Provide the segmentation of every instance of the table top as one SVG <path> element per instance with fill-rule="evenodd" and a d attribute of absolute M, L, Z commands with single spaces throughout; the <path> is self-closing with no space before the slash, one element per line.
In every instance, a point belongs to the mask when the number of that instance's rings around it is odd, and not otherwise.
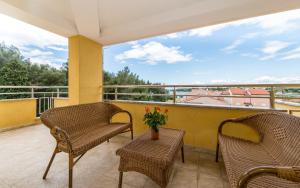
<path fill-rule="evenodd" d="M 159 165 L 166 166 L 171 165 L 174 159 L 177 152 L 183 144 L 183 137 L 185 133 L 183 130 L 166 128 L 159 128 L 159 140 L 151 140 L 151 132 L 150 130 L 138 137 L 128 144 L 121 148 L 117 150 L 116 154 L 124 158 L 131 158 L 136 160 L 140 160 L 144 162 L 147 161 L 151 163 L 161 164 Z"/>

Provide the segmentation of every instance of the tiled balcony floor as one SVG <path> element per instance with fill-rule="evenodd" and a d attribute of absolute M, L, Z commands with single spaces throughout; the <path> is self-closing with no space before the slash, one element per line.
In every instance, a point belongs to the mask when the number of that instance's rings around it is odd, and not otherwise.
<path fill-rule="evenodd" d="M 16 187 L 21 188 L 64 187 L 68 187 L 68 156 L 64 153 L 58 153 L 48 175 L 47 180 L 43 180 L 42 176 L 53 150 L 55 146 L 55 141 L 50 135 L 49 130 L 43 126 L 33 126 L 0 133 L 0 188 Z M 119 157 L 115 155 L 115 151 L 130 141 L 129 137 L 122 135 L 112 138 L 108 144 L 106 142 L 91 150 L 78 162 L 74 168 L 73 185 L 76 188 L 80 187 L 87 188 L 112 188 L 117 187 L 118 181 L 118 171 Z M 214 155 L 202 152 L 186 146 L 185 151 L 186 164 L 182 164 L 179 154 L 178 156 L 168 188 L 176 188 L 180 187 L 185 188 L 216 188 L 229 187 L 225 176 L 223 164 L 214 162 Z M 125 172 L 123 180 L 123 187 L 127 188 L 131 187 L 136 188 L 153 188 L 158 187 L 154 182 L 145 176 L 134 172 Z"/>

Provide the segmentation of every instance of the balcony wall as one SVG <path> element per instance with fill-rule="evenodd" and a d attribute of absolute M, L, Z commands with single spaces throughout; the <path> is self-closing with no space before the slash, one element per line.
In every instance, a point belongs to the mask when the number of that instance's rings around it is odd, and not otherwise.
<path fill-rule="evenodd" d="M 195 146 L 210 150 L 215 150 L 217 138 L 217 130 L 220 123 L 224 120 L 228 118 L 233 118 L 252 114 L 266 110 L 257 109 L 237 108 L 209 107 L 186 105 L 162 104 L 151 104 L 132 102 L 118 101 L 114 101 L 113 104 L 115 104 L 123 109 L 127 110 L 132 113 L 134 125 L 134 130 L 135 134 L 140 134 L 146 130 L 147 130 L 147 126 L 143 122 L 143 116 L 145 112 L 144 110 L 145 106 L 153 107 L 158 106 L 163 110 L 167 107 L 169 111 L 169 119 L 166 127 L 181 129 L 185 130 L 186 134 L 184 140 L 186 144 Z M 258 137 L 257 133 L 252 129 L 242 126 L 230 125 L 223 130 L 226 134 L 238 136 L 252 140 L 257 141 Z M 119 115 L 114 118 L 114 121 L 118 121 L 127 119 L 125 115 Z"/>
<path fill-rule="evenodd" d="M 285 109 L 290 110 L 295 110 L 299 111 L 300 110 L 300 106 L 294 106 L 280 103 L 276 103 L 275 106 L 277 108 Z M 293 112 L 293 115 L 298 116 L 300 116 L 300 112 Z"/>
<path fill-rule="evenodd" d="M 60 107 L 62 107 L 70 105 L 70 101 L 69 98 L 55 98 L 54 101 L 54 106 L 55 108 Z"/>
<path fill-rule="evenodd" d="M 10 100 L 0 100 L 0 130 L 13 128 L 37 123 L 36 114 L 36 99 L 12 99 Z"/>

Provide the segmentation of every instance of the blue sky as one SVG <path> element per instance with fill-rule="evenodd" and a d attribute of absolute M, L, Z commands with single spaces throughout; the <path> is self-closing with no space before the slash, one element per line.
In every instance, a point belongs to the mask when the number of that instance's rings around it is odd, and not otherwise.
<path fill-rule="evenodd" d="M 68 51 L 68 42 L 67 38 L 57 35 L 39 28 L 20 21 L 4 15 L 0 13 L 0 25 L 2 26 L 0 29 L 0 42 L 3 42 L 7 45 L 13 45 L 19 48 L 24 57 L 30 58 L 31 62 L 41 64 L 47 64 L 55 67 L 60 68 L 62 64 L 67 61 Z"/>
<path fill-rule="evenodd" d="M 244 20 L 171 34 L 106 47 L 104 51 L 104 69 L 115 73 L 127 65 L 134 72 L 140 75 L 141 78 L 155 82 L 160 82 L 170 84 L 195 84 L 218 83 L 287 83 L 300 82 L 300 10 L 296 10 L 287 12 Z"/>
<path fill-rule="evenodd" d="M 108 46 L 104 47 L 104 69 L 111 72 L 116 72 L 127 66 L 145 80 L 169 84 L 244 83 L 300 83 L 300 9 L 286 12 L 217 25 L 201 28 L 129 42 L 121 44 Z M 13 45 L 17 46 L 26 58 L 30 58 L 33 63 L 46 64 L 59 68 L 63 63 L 67 61 L 67 39 L 60 36 L 0 14 L 0 24 L 6 27 L 1 27 L 0 32 L 0 40 L 9 45 Z"/>

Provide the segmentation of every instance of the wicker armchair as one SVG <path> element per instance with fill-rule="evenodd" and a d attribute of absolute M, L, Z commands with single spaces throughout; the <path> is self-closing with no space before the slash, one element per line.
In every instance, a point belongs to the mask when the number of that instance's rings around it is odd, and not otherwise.
<path fill-rule="evenodd" d="M 50 130 L 50 132 L 57 142 L 55 149 L 43 177 L 45 179 L 56 154 L 60 152 L 64 152 L 69 154 L 69 187 L 72 187 L 73 167 L 84 154 L 89 150 L 105 141 L 109 141 L 109 139 L 116 135 L 124 132 L 131 131 L 131 139 L 133 139 L 132 117 L 130 113 L 121 109 L 113 104 L 98 102 L 100 103 L 95 103 L 56 108 L 48 110 L 41 115 L 41 120 Z M 130 122 L 126 123 L 116 123 L 111 121 L 112 117 L 118 113 L 125 113 L 129 116 Z"/>
<path fill-rule="evenodd" d="M 218 161 L 219 149 L 220 146 L 230 184 L 233 187 L 243 188 L 248 187 L 254 188 L 255 187 L 273 187 L 300 187 L 300 118 L 287 114 L 275 112 L 267 112 L 246 117 L 226 120 L 221 123 L 218 130 L 218 142 L 216 152 L 216 161 Z M 258 144 L 251 141 L 227 136 L 222 133 L 223 128 L 228 122 L 237 123 L 242 126 L 248 126 L 254 129 L 258 134 L 260 138 Z"/>

